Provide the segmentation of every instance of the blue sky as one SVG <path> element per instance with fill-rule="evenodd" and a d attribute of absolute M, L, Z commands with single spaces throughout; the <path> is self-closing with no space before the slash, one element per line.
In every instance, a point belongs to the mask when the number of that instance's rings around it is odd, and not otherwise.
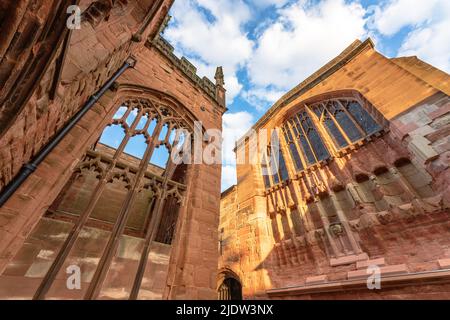
<path fill-rule="evenodd" d="M 229 112 L 225 114 L 223 121 L 224 137 L 222 190 L 236 183 L 233 142 L 247 131 L 282 94 L 286 92 L 338 54 L 356 39 L 364 40 L 370 36 L 376 44 L 377 50 L 389 57 L 414 55 L 450 73 L 450 0 L 230 0 L 176 0 L 170 13 L 173 17 L 163 35 L 174 46 L 176 55 L 186 57 L 197 67 L 199 76 L 207 76 L 213 80 L 216 67 L 220 65 L 224 67 Z"/>

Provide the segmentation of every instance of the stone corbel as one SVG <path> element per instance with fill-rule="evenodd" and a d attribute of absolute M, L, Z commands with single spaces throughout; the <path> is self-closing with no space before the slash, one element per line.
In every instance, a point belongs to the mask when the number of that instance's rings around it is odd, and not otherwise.
<path fill-rule="evenodd" d="M 376 215 L 376 216 L 378 220 L 382 225 L 386 225 L 393 221 L 394 217 L 392 212 L 388 210 L 386 211 L 378 212 Z"/>

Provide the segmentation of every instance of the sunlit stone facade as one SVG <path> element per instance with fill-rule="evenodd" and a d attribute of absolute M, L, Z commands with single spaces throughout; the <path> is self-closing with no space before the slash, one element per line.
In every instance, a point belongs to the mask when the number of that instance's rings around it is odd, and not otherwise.
<path fill-rule="evenodd" d="M 173 0 L 131 1 L 79 0 L 81 15 L 80 29 L 68 29 L 66 9 L 72 1 L 6 1 L 1 1 L 0 80 L 0 190 L 14 180 L 23 165 L 29 162 L 107 81 L 127 61 L 135 62 L 134 66 L 126 70 L 84 116 L 0 209 L 0 299 L 216 299 L 217 251 L 217 232 L 220 198 L 220 165 L 176 164 L 167 160 L 168 154 L 186 138 L 179 129 L 192 134 L 195 120 L 202 123 L 200 130 L 221 129 L 222 115 L 225 111 L 225 94 L 222 69 L 218 69 L 215 83 L 196 74 L 196 69 L 187 59 L 175 57 L 172 47 L 161 35 Z M 77 276 L 77 267 L 81 278 L 79 287 L 72 276 Z"/>
<path fill-rule="evenodd" d="M 218 288 L 229 278 L 241 286 L 244 298 L 322 299 L 449 298 L 450 294 L 450 140 L 450 76 L 414 57 L 390 59 L 377 52 L 370 39 L 364 42 L 356 41 L 341 54 L 282 97 L 252 128 L 273 130 L 280 140 L 278 168 L 269 165 L 276 152 L 271 146 L 261 152 L 257 164 L 247 163 L 237 165 L 237 185 L 222 193 L 219 233 L 220 252 Z M 248 154 L 255 149 L 254 140 L 243 137 L 237 144 L 237 152 L 244 150 Z M 369 290 L 368 277 L 376 273 L 381 276 L 381 289 Z"/>

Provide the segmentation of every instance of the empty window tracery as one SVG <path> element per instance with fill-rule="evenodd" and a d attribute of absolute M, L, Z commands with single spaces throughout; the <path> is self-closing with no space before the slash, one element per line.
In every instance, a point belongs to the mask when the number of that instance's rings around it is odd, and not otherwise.
<path fill-rule="evenodd" d="M 193 118 L 180 107 L 158 97 L 151 96 L 147 98 L 128 99 L 118 106 L 116 112 L 105 126 L 96 143 L 87 150 L 83 158 L 75 168 L 69 180 L 38 225 L 40 229 L 45 222 L 50 226 L 63 224 L 68 231 L 62 239 L 60 248 L 56 248 L 46 264 L 34 277 L 39 279 L 33 283 L 34 287 L 30 292 L 37 298 L 58 298 L 65 294 L 57 281 L 65 274 L 67 266 L 78 261 L 86 274 L 82 281 L 87 290 L 73 293 L 73 297 L 89 299 L 97 295 L 107 297 L 112 294 L 116 287 L 121 288 L 120 278 L 124 270 L 136 279 L 146 277 L 145 272 L 137 273 L 138 264 L 145 266 L 149 250 L 154 247 L 171 245 L 175 236 L 179 213 L 186 190 L 187 163 L 178 164 L 168 161 L 172 151 L 183 149 L 183 142 L 191 142 Z M 40 263 L 38 256 L 30 256 L 26 263 L 32 270 Z M 121 294 L 125 299 L 133 293 L 130 282 Z M 30 234 L 31 239 L 41 232 L 37 229 Z M 50 246 L 53 240 L 45 238 L 41 240 Z M 158 150 L 164 150 L 164 157 L 158 155 Z M 128 268 L 131 261 L 136 268 Z M 156 167 L 153 162 L 162 163 Z"/>

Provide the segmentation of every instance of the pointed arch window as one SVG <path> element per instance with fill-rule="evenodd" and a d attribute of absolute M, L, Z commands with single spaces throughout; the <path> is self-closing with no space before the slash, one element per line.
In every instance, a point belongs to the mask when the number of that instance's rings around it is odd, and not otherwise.
<path fill-rule="evenodd" d="M 311 165 L 319 161 L 323 161 L 330 157 L 330 154 L 326 148 L 308 111 L 304 109 L 304 110 L 299 113 L 291 120 L 291 124 L 293 128 L 295 134 L 300 143 L 301 148 L 305 155 L 308 165 Z"/>
<path fill-rule="evenodd" d="M 330 137 L 334 144 L 338 149 L 343 148 L 364 138 L 380 130 L 381 126 L 377 123 L 367 110 L 363 108 L 361 104 L 357 100 L 351 99 L 333 99 L 314 104 L 309 107 L 313 112 L 322 126 Z"/>
<path fill-rule="evenodd" d="M 382 127 L 363 105 L 360 101 L 354 98 L 335 98 L 304 105 L 302 109 L 296 114 L 287 120 L 282 126 L 282 130 L 291 158 L 296 170 L 300 171 L 321 161 L 328 160 L 331 156 L 332 152 L 349 146 L 381 130 Z M 328 149 L 334 145 L 335 149 Z"/>
<path fill-rule="evenodd" d="M 179 164 L 168 157 L 173 150 L 184 149 L 183 142 L 191 143 L 193 117 L 185 109 L 160 95 L 149 95 L 145 98 L 130 98 L 123 102 L 109 121 L 95 144 L 89 147 L 80 163 L 74 168 L 71 177 L 38 225 L 27 241 L 41 237 L 42 247 L 51 249 L 53 253 L 44 267 L 40 269 L 40 279 L 33 280 L 34 285 L 28 292 L 26 298 L 47 299 L 60 299 L 69 295 L 75 299 L 89 299 L 118 298 L 117 290 L 120 286 L 120 297 L 134 299 L 139 296 L 141 285 L 145 281 L 148 257 L 156 242 L 170 245 L 176 235 L 178 216 L 187 188 L 184 182 L 187 175 L 187 163 Z M 82 261 L 82 267 L 89 271 L 90 276 L 83 280 L 86 291 L 69 292 L 59 286 L 58 279 L 74 261 Z M 42 225 L 52 229 L 60 227 L 57 248 L 54 239 L 42 233 Z M 27 262 L 31 268 L 40 261 L 36 251 Z M 165 168 L 156 167 L 151 160 L 158 158 Z M 158 157 L 158 150 L 166 150 L 165 157 Z M 126 286 L 115 279 L 130 279 Z M 168 258 L 171 251 L 164 251 Z M 192 149 L 186 148 L 187 154 Z"/>
<path fill-rule="evenodd" d="M 267 147 L 267 153 L 263 155 L 263 160 L 262 164 L 264 185 L 266 189 L 270 188 L 272 185 L 276 185 L 289 179 L 289 176 L 286 164 L 285 157 L 280 149 L 278 144 L 272 144 Z M 278 139 L 278 135 L 275 130 L 272 136 L 272 143 L 274 138 Z"/>
<path fill-rule="evenodd" d="M 289 150 L 295 166 L 296 170 L 299 171 L 303 170 L 304 168 L 299 152 L 297 149 L 296 145 L 291 132 L 289 128 L 288 128 L 286 124 L 282 129 L 287 145 L 288 143 Z"/>

